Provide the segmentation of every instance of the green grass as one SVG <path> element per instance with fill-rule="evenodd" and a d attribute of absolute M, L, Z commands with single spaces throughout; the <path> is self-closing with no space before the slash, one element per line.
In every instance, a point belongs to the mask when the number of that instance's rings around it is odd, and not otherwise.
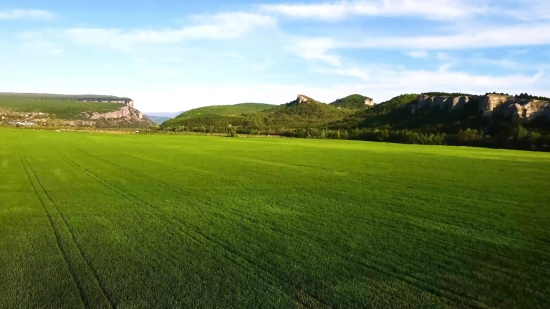
<path fill-rule="evenodd" d="M 423 146 L 327 140 L 140 135 L 122 135 L 6 130 L 0 132 L 0 308 L 403 308 L 550 308 L 550 154 L 473 148 Z"/>
<path fill-rule="evenodd" d="M 260 103 L 240 103 L 242 104 L 228 105 L 210 106 L 202 107 L 190 110 L 183 113 L 175 118 L 184 117 L 191 117 L 203 115 L 233 116 L 239 116 L 243 114 L 253 113 L 276 107 L 275 105 Z"/>
<path fill-rule="evenodd" d="M 8 97 L 0 96 L 0 110 L 10 110 L 18 112 L 41 112 L 54 115 L 60 119 L 68 119 L 72 120 L 83 119 L 88 119 L 82 115 L 83 112 L 90 113 L 98 112 L 99 114 L 116 110 L 124 106 L 124 104 L 116 103 L 83 102 L 79 101 L 53 100 L 40 100 L 28 98 L 14 97 Z"/>

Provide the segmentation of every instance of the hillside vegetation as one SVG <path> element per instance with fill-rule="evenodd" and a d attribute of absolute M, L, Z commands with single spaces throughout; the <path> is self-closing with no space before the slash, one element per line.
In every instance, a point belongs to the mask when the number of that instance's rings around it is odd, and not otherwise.
<path fill-rule="evenodd" d="M 82 101 L 86 100 L 87 101 L 130 101 L 131 99 L 127 97 L 121 97 L 109 95 L 94 95 L 90 94 L 86 95 L 74 95 L 52 94 L 30 93 L 20 93 L 0 92 L 0 98 L 4 97 L 15 98 L 37 99 L 48 100 Z"/>
<path fill-rule="evenodd" d="M 228 105 L 210 106 L 202 107 L 194 109 L 184 112 L 175 118 L 192 117 L 206 115 L 231 116 L 239 116 L 243 114 L 253 113 L 269 109 L 275 106 L 270 104 L 256 103 L 240 103 L 242 104 Z"/>
<path fill-rule="evenodd" d="M 88 119 L 87 114 L 96 112 L 99 113 L 104 113 L 116 110 L 124 106 L 124 104 L 118 103 L 85 102 L 73 100 L 65 101 L 67 100 L 40 99 L 42 100 L 23 97 L 7 97 L 0 96 L 0 110 L 7 110 L 19 112 L 39 112 L 53 115 L 58 118 L 74 120 Z"/>
<path fill-rule="evenodd" d="M 354 94 L 344 98 L 338 99 L 331 103 L 329 104 L 339 107 L 351 109 L 361 109 L 365 107 L 365 99 L 371 99 L 369 98 L 358 94 Z"/>
<path fill-rule="evenodd" d="M 460 147 L 435 147 L 344 141 L 267 138 L 233 138 L 185 136 L 86 134 L 0 129 L 0 283 L 0 308 L 423 308 L 463 308 L 550 309 L 550 229 L 550 154 Z"/>
<path fill-rule="evenodd" d="M 301 102 L 297 99 L 285 104 L 277 106 L 270 105 L 271 108 L 249 113 L 231 116 L 216 114 L 204 114 L 206 113 L 195 114 L 189 117 L 177 117 L 166 122 L 161 125 L 161 129 L 169 131 L 218 132 L 225 132 L 233 130 L 240 133 L 259 133 L 263 131 L 276 133 L 279 132 L 290 132 L 296 128 L 325 126 L 328 122 L 342 119 L 353 111 L 350 109 L 341 109 L 335 106 L 319 102 L 311 98 L 303 96 L 308 102 Z M 213 107 L 217 109 L 220 107 Z"/>
<path fill-rule="evenodd" d="M 367 106 L 364 102 L 366 97 L 359 95 L 352 95 L 329 104 L 325 104 L 305 96 L 301 96 L 292 102 L 259 112 L 232 117 L 218 116 L 200 116 L 168 121 L 159 127 L 163 131 L 178 131 L 225 133 L 235 136 L 239 134 L 266 134 L 293 137 L 314 138 L 351 139 L 405 143 L 465 145 L 538 150 L 550 150 L 550 118 L 542 116 L 532 121 L 517 122 L 510 118 L 486 117 L 480 110 L 480 96 L 470 96 L 470 101 L 458 112 L 450 112 L 446 109 L 434 108 L 425 108 L 416 113 L 412 113 L 413 105 L 418 102 L 419 94 L 404 94 L 373 106 Z M 448 97 L 466 95 L 459 93 L 430 92 L 424 95 Z M 545 98 L 521 93 L 516 98 L 545 100 Z"/>

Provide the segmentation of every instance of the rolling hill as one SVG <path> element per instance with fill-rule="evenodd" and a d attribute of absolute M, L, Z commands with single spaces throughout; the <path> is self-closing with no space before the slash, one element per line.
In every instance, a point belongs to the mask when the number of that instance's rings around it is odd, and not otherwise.
<path fill-rule="evenodd" d="M 186 111 L 176 117 L 177 118 L 191 117 L 203 115 L 233 116 L 239 116 L 243 114 L 253 113 L 261 111 L 272 108 L 275 105 L 260 103 L 239 103 L 241 104 L 229 105 L 224 105 L 210 106 L 202 107 Z"/>
<path fill-rule="evenodd" d="M 176 131 L 213 132 L 225 132 L 233 130 L 239 133 L 245 133 L 256 134 L 262 131 L 271 132 L 278 132 L 294 128 L 323 126 L 328 121 L 334 121 L 345 118 L 352 110 L 342 109 L 332 105 L 322 103 L 303 95 L 299 95 L 296 100 L 277 106 L 264 104 L 258 105 L 243 104 L 235 105 L 206 107 L 186 112 L 175 118 L 164 122 L 161 126 L 161 130 Z M 236 113 L 247 109 L 249 113 Z M 254 111 L 247 107 L 255 107 Z"/>
<path fill-rule="evenodd" d="M 359 95 L 352 95 L 328 104 L 322 103 L 304 95 L 300 95 L 291 102 L 253 113 L 228 116 L 222 113 L 214 114 L 196 113 L 166 121 L 159 129 L 167 131 L 179 131 L 242 134 L 264 134 L 294 137 L 352 139 L 427 144 L 445 144 L 483 146 L 507 148 L 550 150 L 550 99 L 526 94 L 512 95 L 493 93 L 482 95 L 473 95 L 458 93 L 431 92 L 422 94 L 407 94 L 398 96 L 379 104 L 372 104 L 372 99 Z M 214 110 L 227 108 L 218 105 Z"/>
<path fill-rule="evenodd" d="M 374 105 L 373 100 L 374 99 L 358 94 L 354 94 L 348 96 L 344 98 L 338 99 L 331 103 L 330 104 L 338 107 L 352 109 L 361 109 L 365 107 L 366 106 L 370 106 Z"/>

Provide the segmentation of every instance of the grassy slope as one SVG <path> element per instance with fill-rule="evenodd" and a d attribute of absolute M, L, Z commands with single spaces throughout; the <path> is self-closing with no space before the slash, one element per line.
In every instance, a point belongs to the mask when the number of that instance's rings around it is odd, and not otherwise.
<path fill-rule="evenodd" d="M 0 96 L 0 110 L 5 109 L 20 112 L 41 112 L 55 115 L 56 118 L 65 119 L 86 119 L 86 117 L 82 117 L 82 112 L 95 112 L 104 113 L 118 109 L 125 104 L 86 102 L 54 100 L 40 100 L 25 98 L 20 98 L 4 97 Z"/>
<path fill-rule="evenodd" d="M 238 116 L 242 114 L 251 113 L 262 111 L 276 106 L 270 104 L 256 103 L 240 103 L 242 104 L 228 105 L 210 106 L 202 107 L 190 110 L 185 112 L 177 117 L 190 117 L 202 115 L 209 115 L 232 116 Z"/>
<path fill-rule="evenodd" d="M 0 252 L 0 307 L 56 307 L 77 308 L 115 305 L 120 308 L 184 307 L 269 308 L 310 307 L 331 308 L 548 308 L 550 304 L 550 208 L 550 154 L 451 147 L 438 147 L 341 141 L 278 139 L 240 139 L 183 136 L 111 135 L 4 130 L 0 132 L 0 244 Z"/>

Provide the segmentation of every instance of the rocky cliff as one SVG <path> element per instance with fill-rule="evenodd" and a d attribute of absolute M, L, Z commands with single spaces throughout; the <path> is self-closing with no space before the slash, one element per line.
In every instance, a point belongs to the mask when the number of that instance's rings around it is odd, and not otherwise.
<path fill-rule="evenodd" d="M 17 111 L 17 101 L 11 106 L 0 108 L 0 124 L 18 124 L 26 126 L 58 126 L 81 127 L 145 127 L 155 124 L 135 108 L 132 100 L 119 101 L 115 102 L 124 105 L 118 109 L 105 112 L 81 111 L 82 112 L 74 111 L 71 113 L 62 113 L 66 110 L 62 107 L 56 110 L 55 103 L 47 103 L 48 100 L 42 100 L 41 104 L 45 104 L 46 108 L 31 112 Z M 86 101 L 88 102 L 113 103 L 114 101 L 109 102 L 95 101 Z M 49 110 L 46 113 L 44 109 Z"/>
<path fill-rule="evenodd" d="M 548 101 L 533 99 L 526 99 L 518 97 L 496 94 L 490 94 L 479 96 L 471 96 L 467 95 L 455 96 L 432 96 L 423 94 L 419 96 L 418 101 L 410 104 L 411 113 L 415 114 L 421 110 L 429 108 L 432 109 L 446 110 L 449 112 L 460 112 L 464 110 L 467 105 L 476 109 L 485 116 L 499 116 L 517 121 L 533 120 L 541 116 L 545 116 L 550 117 L 550 102 Z"/>
<path fill-rule="evenodd" d="M 138 122 L 149 122 L 149 120 L 139 111 L 133 107 L 133 101 L 132 104 L 127 104 L 119 109 L 111 112 L 103 113 L 93 113 L 89 118 L 94 120 L 101 119 L 111 120 L 115 119 L 126 120 L 132 120 Z"/>

